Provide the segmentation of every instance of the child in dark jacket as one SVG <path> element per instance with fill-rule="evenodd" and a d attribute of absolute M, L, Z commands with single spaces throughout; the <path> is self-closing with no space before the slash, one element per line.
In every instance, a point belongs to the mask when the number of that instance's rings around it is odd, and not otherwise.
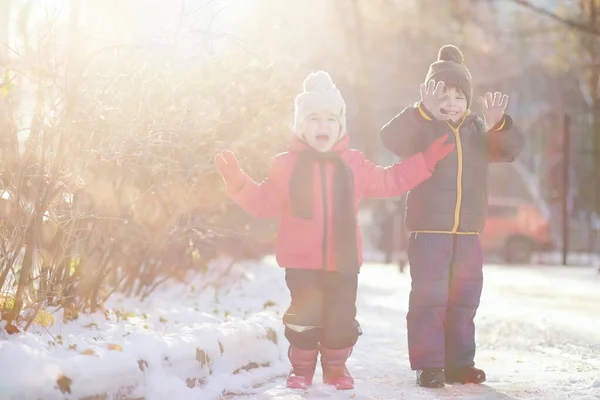
<path fill-rule="evenodd" d="M 417 382 L 423 387 L 442 387 L 445 383 L 482 383 L 486 379 L 484 371 L 474 367 L 475 345 L 474 317 L 480 302 L 483 280 L 483 258 L 479 234 L 483 230 L 486 217 L 488 164 L 496 162 L 513 162 L 522 150 L 525 141 L 505 111 L 508 101 L 507 95 L 489 93 L 478 99 L 483 111 L 483 120 L 471 113 L 472 84 L 470 72 L 463 63 L 463 55 L 456 46 L 446 45 L 440 49 L 437 61 L 431 64 L 424 83 L 421 87 L 421 102 L 405 109 L 382 128 L 381 137 L 383 144 L 394 153 L 403 158 L 417 153 L 441 136 L 449 134 L 457 150 L 440 162 L 431 178 L 408 193 L 405 223 L 410 233 L 408 253 L 412 283 L 407 320 L 409 355 L 412 370 L 417 370 Z"/>
<path fill-rule="evenodd" d="M 292 367 L 287 379 L 287 386 L 291 388 L 305 388 L 311 385 L 320 351 L 324 382 L 333 385 L 338 389 L 351 389 L 355 384 L 345 364 L 361 332 L 356 316 L 357 276 L 362 262 L 362 242 L 357 223 L 358 204 L 362 197 L 381 198 L 400 196 L 430 177 L 436 163 L 454 149 L 454 144 L 444 144 L 448 136 L 442 136 L 425 148 L 403 161 L 386 168 L 372 164 L 359 150 L 349 150 L 346 129 L 346 106 L 343 98 L 327 73 L 322 71 L 309 75 L 304 82 L 304 92 L 297 96 L 295 102 L 295 136 L 288 151 L 276 156 L 265 180 L 257 184 L 241 170 L 232 152 L 224 151 L 216 157 L 215 162 L 227 185 L 228 192 L 235 202 L 256 217 L 281 217 L 276 246 L 276 258 L 279 265 L 286 269 L 285 277 L 291 296 L 291 303 L 283 319 L 286 337 L 290 343 L 288 354 Z"/>

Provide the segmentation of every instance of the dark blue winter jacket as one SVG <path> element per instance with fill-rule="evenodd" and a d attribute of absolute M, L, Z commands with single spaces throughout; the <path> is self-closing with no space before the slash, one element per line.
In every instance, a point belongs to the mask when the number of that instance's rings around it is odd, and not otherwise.
<path fill-rule="evenodd" d="M 524 148 L 524 137 L 514 125 L 511 117 L 506 115 L 500 123 L 486 132 L 482 119 L 468 112 L 458 124 L 454 125 L 450 122 L 437 120 L 431 117 L 420 104 L 405 109 L 382 128 L 381 139 L 385 147 L 400 157 L 404 158 L 424 150 L 437 138 L 449 134 L 449 142 L 455 143 L 456 147 L 454 151 L 438 163 L 431 178 L 419 185 L 408 194 L 405 220 L 407 229 L 412 232 L 446 233 L 467 234 L 479 233 L 484 229 L 488 197 L 487 183 L 489 163 L 514 161 Z"/>

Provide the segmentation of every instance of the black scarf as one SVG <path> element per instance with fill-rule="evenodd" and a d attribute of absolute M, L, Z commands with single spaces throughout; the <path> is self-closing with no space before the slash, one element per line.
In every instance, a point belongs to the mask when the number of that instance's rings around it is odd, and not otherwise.
<path fill-rule="evenodd" d="M 343 274 L 355 274 L 359 273 L 356 227 L 357 222 L 354 205 L 355 200 L 353 172 L 341 158 L 339 153 L 332 152 L 322 153 L 311 149 L 299 153 L 298 161 L 291 176 L 289 187 L 292 213 L 295 218 L 312 219 L 313 183 L 313 167 L 315 162 L 319 163 L 320 168 L 324 173 L 327 163 L 335 164 L 335 169 L 333 181 L 333 202 L 332 210 L 328 210 L 328 204 L 324 204 L 324 214 L 326 218 L 329 212 L 333 212 L 333 231 L 335 255 L 339 272 Z M 321 180 L 325 178 L 326 174 L 322 173 Z M 326 186 L 321 181 L 322 186 L 326 191 Z"/>

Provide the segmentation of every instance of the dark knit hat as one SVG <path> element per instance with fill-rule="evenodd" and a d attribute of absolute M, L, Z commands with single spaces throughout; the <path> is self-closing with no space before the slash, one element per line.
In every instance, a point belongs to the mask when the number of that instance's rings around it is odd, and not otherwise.
<path fill-rule="evenodd" d="M 456 46 L 450 45 L 445 45 L 440 48 L 437 61 L 431 64 L 425 80 L 425 83 L 432 79 L 436 81 L 443 81 L 447 87 L 455 87 L 461 90 L 465 94 L 467 102 L 467 108 L 471 106 L 472 90 L 472 81 L 471 74 L 464 64 L 464 58 L 462 53 Z"/>

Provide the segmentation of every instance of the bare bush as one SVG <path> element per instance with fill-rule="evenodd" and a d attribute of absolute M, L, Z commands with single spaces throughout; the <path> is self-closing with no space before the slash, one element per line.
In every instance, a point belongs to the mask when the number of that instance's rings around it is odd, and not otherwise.
<path fill-rule="evenodd" d="M 190 270 L 205 271 L 211 260 L 224 254 L 237 259 L 257 258 L 270 251 L 273 235 L 272 222 L 255 222 L 228 201 L 220 177 L 211 163 L 215 154 L 224 148 L 239 150 L 243 166 L 256 178 L 264 174 L 272 156 L 284 148 L 290 134 L 292 96 L 297 90 L 296 67 L 259 59 L 234 49 L 228 55 L 217 58 L 202 53 L 183 60 L 146 45 L 97 44 L 83 51 L 72 36 L 65 47 L 60 44 L 57 21 L 43 21 L 50 35 L 32 45 L 26 39 L 22 48 L 1 61 L 13 86 L 5 98 L 2 129 L 0 224 L 1 245 L 0 278 L 2 316 L 10 333 L 29 326 L 43 306 L 64 306 L 66 319 L 76 318 L 79 311 L 97 311 L 114 290 L 143 298 L 168 278 L 184 279 Z M 70 13 L 69 27 L 77 26 L 78 9 Z M 22 114 L 31 103 L 29 118 L 23 123 Z M 246 234 L 252 224 L 253 236 Z"/>

